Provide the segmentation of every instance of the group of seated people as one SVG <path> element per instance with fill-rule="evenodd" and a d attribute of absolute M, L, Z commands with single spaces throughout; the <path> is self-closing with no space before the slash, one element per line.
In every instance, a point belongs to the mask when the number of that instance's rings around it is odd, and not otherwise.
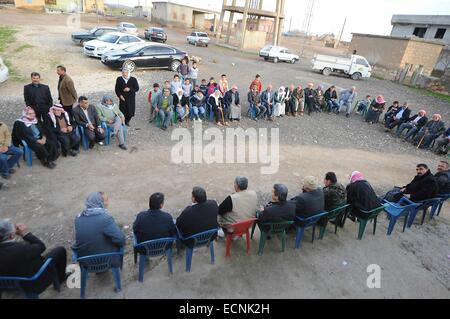
<path fill-rule="evenodd" d="M 355 220 L 366 212 L 380 207 L 382 198 L 378 197 L 370 184 L 359 171 L 351 173 L 349 184 L 345 187 L 338 181 L 335 173 L 330 172 L 325 175 L 323 189 L 315 176 L 304 177 L 301 193 L 288 200 L 288 188 L 283 184 L 278 183 L 273 186 L 271 201 L 258 213 L 258 194 L 249 188 L 248 178 L 240 176 L 234 179 L 234 193 L 226 197 L 220 205 L 214 200 L 208 200 L 206 190 L 200 187 L 194 187 L 192 191 L 192 203 L 186 207 L 178 218 L 174 219 L 171 214 L 164 211 L 165 196 L 161 193 L 151 194 L 149 201 L 149 209 L 138 214 L 133 224 L 133 232 L 137 243 L 164 238 L 178 238 L 177 247 L 192 247 L 194 243 L 190 236 L 214 229 L 220 229 L 210 240 L 233 232 L 233 224 L 246 220 L 257 218 L 256 222 L 262 231 L 267 231 L 267 223 L 277 223 L 291 220 L 301 227 L 303 222 L 296 217 L 306 218 L 350 204 L 351 209 L 336 222 L 338 226 L 343 227 L 346 217 Z M 35 274 L 48 257 L 52 257 L 60 280 L 65 280 L 66 250 L 62 247 L 55 248 L 46 255 L 42 255 L 46 248 L 42 242 L 28 231 L 25 225 L 21 224 L 14 225 L 9 219 L 0 219 L 0 276 L 22 276 L 29 277 Z M 72 248 L 79 257 L 119 251 L 126 245 L 126 236 L 108 211 L 109 201 L 107 194 L 103 192 L 95 192 L 89 195 L 85 203 L 85 209 L 75 218 L 75 242 Z M 409 185 L 397 188 L 399 199 L 404 196 L 415 202 L 423 201 L 435 197 L 439 194 L 450 194 L 450 177 L 449 162 L 441 161 L 438 166 L 438 172 L 433 176 L 426 164 L 418 164 L 416 170 L 417 174 Z M 46 273 L 38 281 L 24 285 L 24 289 L 39 293 L 52 283 L 50 273 Z M 120 263 L 119 258 L 112 263 Z M 326 221 L 325 217 L 319 223 Z"/>
<path fill-rule="evenodd" d="M 447 150 L 450 139 L 450 126 L 447 130 L 440 114 L 435 114 L 429 119 L 425 110 L 419 110 L 415 115 L 407 102 L 405 102 L 401 105 L 398 101 L 394 101 L 384 114 L 383 119 L 383 123 L 385 127 L 385 132 L 392 132 L 396 138 L 401 138 L 405 141 L 409 142 L 421 149 L 429 149 L 432 147 L 434 152 L 438 155 L 447 154 Z M 357 103 L 357 113 L 364 115 L 366 122 L 371 124 L 379 122 L 386 105 L 386 101 L 381 94 L 372 100 L 370 95 L 366 95 L 366 99 Z"/>
<path fill-rule="evenodd" d="M 97 105 L 92 105 L 87 97 L 81 95 L 78 99 L 78 105 L 73 108 L 73 121 L 71 121 L 68 112 L 66 112 L 61 104 L 56 104 L 52 106 L 44 117 L 43 121 L 37 118 L 35 110 L 31 107 L 25 107 L 20 118 L 15 121 L 11 134 L 3 122 L 0 126 L 0 151 L 4 150 L 0 155 L 0 163 L 3 175 L 8 177 L 9 173 L 14 172 L 13 168 L 23 153 L 19 147 L 26 143 L 45 167 L 52 169 L 56 166 L 55 162 L 61 154 L 64 157 L 78 155 L 82 135 L 88 140 L 89 148 L 93 148 L 96 143 L 103 145 L 108 130 L 112 132 L 117 139 L 120 149 L 127 150 L 125 138 L 126 131 L 123 124 L 125 119 L 117 104 L 114 104 L 112 96 L 104 96 L 101 102 Z M 3 157 L 7 157 L 7 165 L 3 163 Z M 3 171 L 3 166 L 7 167 Z"/>

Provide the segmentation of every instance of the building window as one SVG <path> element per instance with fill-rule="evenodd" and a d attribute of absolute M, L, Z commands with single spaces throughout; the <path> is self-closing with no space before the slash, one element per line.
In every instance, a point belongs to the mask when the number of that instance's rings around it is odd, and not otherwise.
<path fill-rule="evenodd" d="M 435 39 L 443 39 L 446 32 L 446 29 L 444 28 L 439 28 L 436 33 L 435 35 Z"/>
<path fill-rule="evenodd" d="M 424 36 L 427 30 L 427 28 L 417 27 L 414 30 L 413 35 L 414 35 L 420 38 L 424 38 Z"/>

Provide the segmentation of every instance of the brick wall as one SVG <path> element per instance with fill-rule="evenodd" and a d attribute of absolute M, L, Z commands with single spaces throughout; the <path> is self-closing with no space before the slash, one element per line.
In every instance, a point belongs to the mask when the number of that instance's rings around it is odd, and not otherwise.
<path fill-rule="evenodd" d="M 424 75 L 430 75 L 439 59 L 443 46 L 438 44 L 429 43 L 416 41 L 409 41 L 409 42 L 405 50 L 403 58 L 400 65 L 401 68 L 407 63 L 414 65 L 413 70 L 420 65 L 424 66 Z"/>

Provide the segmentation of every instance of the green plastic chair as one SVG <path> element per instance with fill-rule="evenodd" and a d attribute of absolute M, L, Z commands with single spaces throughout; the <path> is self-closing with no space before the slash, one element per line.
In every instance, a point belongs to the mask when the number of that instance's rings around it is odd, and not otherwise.
<path fill-rule="evenodd" d="M 373 229 L 373 235 L 375 235 L 376 229 L 377 219 L 378 215 L 384 211 L 388 206 L 388 204 L 384 204 L 384 205 L 374 209 L 370 211 L 366 211 L 362 210 L 361 212 L 365 215 L 362 219 L 362 217 L 357 217 L 359 224 L 358 240 L 361 240 L 363 236 L 367 223 L 372 219 L 374 224 Z"/>
<path fill-rule="evenodd" d="M 171 121 L 171 125 L 174 125 L 177 121 L 177 113 L 175 108 L 173 111 L 173 115 Z M 156 115 L 156 124 L 157 128 L 160 128 L 162 124 L 161 121 L 161 117 L 160 119 L 159 111 Z"/>
<path fill-rule="evenodd" d="M 258 224 L 260 231 L 260 238 L 259 249 L 258 254 L 262 256 L 265 245 L 268 236 L 272 236 L 277 235 L 281 237 L 282 245 L 282 251 L 284 253 L 287 239 L 286 231 L 289 226 L 293 225 L 295 221 L 285 221 L 287 222 L 273 223 L 266 223 Z M 253 239 L 253 236 L 257 223 L 255 223 L 252 228 L 251 239 Z M 267 232 L 263 230 L 263 226 L 269 227 L 269 230 Z"/>
<path fill-rule="evenodd" d="M 338 224 L 338 220 L 339 220 L 343 217 L 346 212 L 348 207 L 351 205 L 347 204 L 346 205 L 336 208 L 333 210 L 331 210 L 325 218 L 326 221 L 324 225 L 320 226 L 320 228 L 319 239 L 323 239 L 326 229 L 327 226 L 329 221 L 334 221 L 335 225 L 335 232 L 333 233 L 337 234 Z"/>

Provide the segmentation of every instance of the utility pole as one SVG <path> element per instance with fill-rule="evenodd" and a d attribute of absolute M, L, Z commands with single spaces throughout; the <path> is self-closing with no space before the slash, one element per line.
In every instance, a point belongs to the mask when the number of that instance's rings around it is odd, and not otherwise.
<path fill-rule="evenodd" d="M 303 25 L 304 34 L 304 38 L 300 57 L 302 58 L 303 57 L 309 33 L 312 20 L 313 13 L 314 7 L 314 0 L 309 0 L 308 2 L 307 9 L 305 15 L 305 19 Z"/>
<path fill-rule="evenodd" d="M 335 47 L 335 48 L 339 48 L 338 47 L 341 41 L 344 30 L 346 23 L 347 18 L 345 18 L 341 31 L 339 36 L 338 41 Z"/>
<path fill-rule="evenodd" d="M 290 20 L 289 29 L 289 34 L 292 30 L 292 21 L 293 17 L 291 16 Z"/>

